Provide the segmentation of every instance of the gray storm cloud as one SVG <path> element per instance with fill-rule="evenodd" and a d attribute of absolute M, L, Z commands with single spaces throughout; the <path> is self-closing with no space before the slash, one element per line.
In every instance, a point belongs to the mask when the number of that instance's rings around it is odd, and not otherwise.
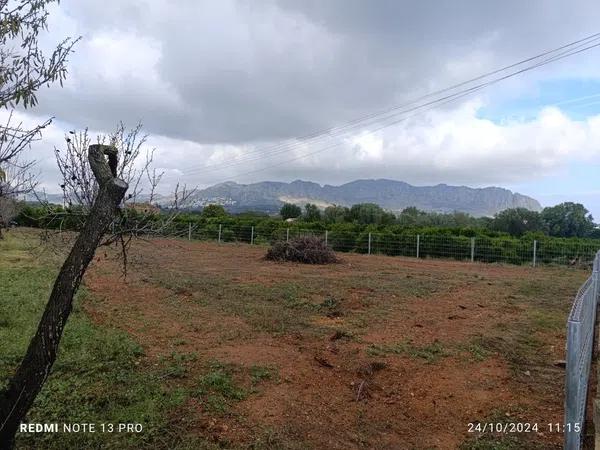
<path fill-rule="evenodd" d="M 84 37 L 71 57 L 69 78 L 62 89 L 56 85 L 39 93 L 40 106 L 25 116 L 55 116 L 59 122 L 33 151 L 42 162 L 44 181 L 51 187 L 57 178 L 51 167 L 51 148 L 61 144 L 61 133 L 71 128 L 111 131 L 119 119 L 132 126 L 140 120 L 157 148 L 157 163 L 168 171 L 167 186 L 181 175 L 187 183 L 203 185 L 229 179 L 240 181 L 302 178 L 335 183 L 361 177 L 390 177 L 416 183 L 504 184 L 547 173 L 574 157 L 590 158 L 600 140 L 589 123 L 576 123 L 558 113 L 555 119 L 573 132 L 558 136 L 549 117 L 541 115 L 525 127 L 515 123 L 500 125 L 479 119 L 477 105 L 537 96 L 540 81 L 576 79 L 600 80 L 598 52 L 566 60 L 495 87 L 483 95 L 443 107 L 438 111 L 386 130 L 373 137 L 344 137 L 330 150 L 303 159 L 314 147 L 299 147 L 275 158 L 265 158 L 219 171 L 203 169 L 204 165 L 225 162 L 252 149 L 337 125 L 372 112 L 383 110 L 415 97 L 595 32 L 600 11 L 600 2 L 551 0 L 491 2 L 447 0 L 432 2 L 336 0 L 196 1 L 137 0 L 63 1 L 51 14 L 48 44 L 66 35 Z"/>
<path fill-rule="evenodd" d="M 122 2 L 113 0 L 77 2 L 65 0 L 59 9 L 54 34 L 64 31 L 85 37 L 72 59 L 70 79 L 65 88 L 54 87 L 41 95 L 40 111 L 82 127 L 111 128 L 116 116 L 127 121 L 143 120 L 149 132 L 204 143 L 236 143 L 269 141 L 297 136 L 394 105 L 406 99 L 544 50 L 594 30 L 600 6 L 594 2 L 522 1 L 496 2 L 463 1 L 419 2 L 386 1 L 370 2 L 352 0 L 256 2 L 227 0 L 167 2 L 163 0 Z M 576 66 L 579 72 L 586 70 L 581 64 L 564 63 L 562 71 Z"/>

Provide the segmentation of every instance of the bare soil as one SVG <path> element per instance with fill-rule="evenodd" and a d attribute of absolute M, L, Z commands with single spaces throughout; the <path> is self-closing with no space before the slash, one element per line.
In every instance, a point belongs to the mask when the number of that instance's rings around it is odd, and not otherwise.
<path fill-rule="evenodd" d="M 564 369 L 553 363 L 564 358 L 564 326 L 572 298 L 588 273 L 576 269 L 520 267 L 394 257 L 340 254 L 342 263 L 323 266 L 268 262 L 263 259 L 265 247 L 158 239 L 134 244 L 130 254 L 127 278 L 123 278 L 115 249 L 99 254 L 84 280 L 92 296 L 83 306 L 96 322 L 128 331 L 144 348 L 143 370 L 160 370 L 173 355 L 194 355 L 179 360 L 183 370 L 176 376 L 165 376 L 165 384 L 191 392 L 184 404 L 173 412 L 172 421 L 189 433 L 205 437 L 225 447 L 259 445 L 269 448 L 386 449 L 525 448 L 561 448 L 563 434 L 551 433 L 546 424 L 562 422 Z M 205 397 L 194 395 L 198 380 L 208 372 L 211 360 L 233 367 L 234 380 L 248 395 L 217 412 L 209 408 Z M 537 422 L 539 432 L 510 435 L 468 433 L 469 422 Z M 253 382 L 249 374 L 258 367 L 269 371 L 270 376 Z"/>

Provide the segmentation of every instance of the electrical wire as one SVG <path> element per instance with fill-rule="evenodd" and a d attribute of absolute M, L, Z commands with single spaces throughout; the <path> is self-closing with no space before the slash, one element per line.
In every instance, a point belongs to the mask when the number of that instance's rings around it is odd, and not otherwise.
<path fill-rule="evenodd" d="M 405 120 L 406 118 L 397 119 L 397 116 L 417 111 L 419 114 L 438 106 L 455 100 L 478 91 L 486 87 L 522 73 L 526 72 L 550 63 L 582 52 L 600 46 L 600 43 L 591 43 L 600 39 L 600 32 L 587 38 L 565 46 L 540 54 L 546 56 L 560 50 L 564 50 L 552 56 L 527 67 L 523 68 L 452 94 L 399 111 L 387 117 L 378 117 L 372 115 L 377 121 L 358 124 L 362 127 L 375 125 L 379 122 L 395 119 L 391 122 L 382 124 L 368 131 L 371 133 L 396 124 Z M 197 174 L 217 170 L 223 170 L 238 165 L 253 162 L 286 153 L 305 144 L 301 142 L 297 142 L 283 146 L 277 146 L 268 153 L 264 152 L 256 158 L 246 158 L 226 163 L 222 163 L 219 168 L 213 167 L 205 167 L 183 171 L 184 175 Z M 312 152 L 289 159 L 275 166 L 316 154 L 342 144 L 344 142 L 338 142 L 332 146 L 328 146 Z M 335 135 L 326 135 L 321 137 L 329 139 L 355 133 L 357 127 L 352 127 L 343 133 Z M 239 176 L 266 170 L 274 166 L 270 165 L 263 168 L 237 175 Z M 482 79 L 490 75 L 486 73 L 467 82 L 459 83 L 459 85 L 465 85 L 473 80 Z M 505 67 L 516 67 L 522 63 L 516 63 Z M 453 89 L 453 87 L 435 92 L 445 92 Z M 531 61 L 539 57 L 539 55 L 523 61 Z M 504 68 L 489 73 L 501 73 Z M 419 98 L 426 98 L 433 94 L 429 94 Z M 348 125 L 343 126 L 336 129 L 342 129 Z M 413 104 L 417 101 L 413 101 L 408 104 Z M 413 114 L 409 117 L 413 117 L 417 114 Z"/>
<path fill-rule="evenodd" d="M 200 173 L 228 168 L 230 164 L 243 164 L 248 161 L 249 156 L 260 155 L 261 159 L 275 153 L 297 147 L 305 142 L 309 142 L 316 138 L 333 138 L 337 132 L 347 130 L 344 134 L 352 133 L 356 125 L 363 127 L 368 126 L 371 119 L 380 120 L 387 114 L 394 113 L 393 115 L 409 112 L 420 107 L 411 108 L 407 111 L 398 111 L 423 100 L 447 92 L 502 72 L 555 53 L 563 51 L 562 55 L 566 54 L 600 39 L 600 33 L 596 33 L 586 37 L 509 65 L 456 84 L 419 97 L 402 105 L 393 107 L 376 113 L 372 113 L 339 126 L 322 130 L 297 138 L 285 141 L 266 148 L 259 148 L 245 153 L 242 159 L 236 158 L 230 162 L 226 161 L 209 165 L 205 165 L 198 167 L 191 167 L 184 171 L 184 175 L 195 173 Z M 550 58 L 550 62 L 555 60 L 558 54 Z"/>

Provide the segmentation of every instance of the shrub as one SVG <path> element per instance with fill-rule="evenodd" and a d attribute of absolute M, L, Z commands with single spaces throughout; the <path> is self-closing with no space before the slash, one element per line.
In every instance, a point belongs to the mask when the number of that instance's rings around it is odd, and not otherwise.
<path fill-rule="evenodd" d="M 322 239 L 314 236 L 299 236 L 291 239 L 287 242 L 280 241 L 275 243 L 268 251 L 265 257 L 267 260 L 280 261 L 287 261 L 304 263 L 309 264 L 328 264 L 337 262 L 338 260 L 334 252 L 330 247 L 326 245 Z"/>

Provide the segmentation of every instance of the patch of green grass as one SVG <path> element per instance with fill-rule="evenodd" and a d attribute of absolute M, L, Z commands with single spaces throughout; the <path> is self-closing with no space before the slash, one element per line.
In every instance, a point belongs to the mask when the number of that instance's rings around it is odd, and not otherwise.
<path fill-rule="evenodd" d="M 232 283 L 226 279 L 210 274 L 205 274 L 192 278 L 177 272 L 152 272 L 152 280 L 160 285 L 176 292 L 183 286 L 193 297 L 196 303 L 219 313 L 242 317 L 254 330 L 281 333 L 303 329 L 310 329 L 309 315 L 315 311 L 315 306 L 308 299 L 311 293 L 296 283 L 283 282 L 267 286 L 260 283 Z"/>
<path fill-rule="evenodd" d="M 429 363 L 434 363 L 442 358 L 450 355 L 449 351 L 438 341 L 422 346 L 418 346 L 414 344 L 409 340 L 401 343 L 377 345 L 371 344 L 366 351 L 371 356 L 385 356 L 388 354 L 407 355 L 416 359 L 422 359 Z"/>
<path fill-rule="evenodd" d="M 262 381 L 269 380 L 273 379 L 275 370 L 270 367 L 257 365 L 250 366 L 250 371 L 251 381 L 254 386 Z"/>
<path fill-rule="evenodd" d="M 173 352 L 167 356 L 162 356 L 159 358 L 159 362 L 163 367 L 159 376 L 161 378 L 184 378 L 187 376 L 189 363 L 197 360 L 197 355 L 193 353 L 188 354 Z"/>
<path fill-rule="evenodd" d="M 424 359 L 426 362 L 431 363 L 438 361 L 441 358 L 445 357 L 449 355 L 448 351 L 447 351 L 438 340 L 433 343 L 420 347 L 409 345 L 407 352 L 411 357 L 416 358 Z"/>
<path fill-rule="evenodd" d="M 554 331 L 559 330 L 564 328 L 566 320 L 562 314 L 558 314 L 555 312 L 548 311 L 540 309 L 536 309 L 528 312 L 528 317 L 532 323 L 535 329 L 542 331 Z"/>
<path fill-rule="evenodd" d="M 3 231 L 3 238 L 0 242 L 0 246 L 2 258 L 0 258 L 0 269 L 9 268 L 15 268 L 19 266 L 23 267 L 31 264 L 34 258 L 32 254 L 29 250 L 33 247 L 34 243 L 30 236 L 22 234 L 17 231 L 12 230 L 8 232 Z"/>
<path fill-rule="evenodd" d="M 154 448 L 159 449 L 186 448 L 188 437 L 170 424 L 169 413 L 188 397 L 184 389 L 168 389 L 161 380 L 159 372 L 141 368 L 143 349 L 125 333 L 118 330 L 93 324 L 79 306 L 89 300 L 83 287 L 74 301 L 74 309 L 66 325 L 56 361 L 46 382 L 27 417 L 27 422 L 54 423 L 140 423 L 144 427 L 142 433 L 79 433 L 17 434 L 16 449 L 114 448 L 125 449 Z M 54 256 L 29 258 L 29 241 L 15 239 L 11 241 L 0 241 L 0 299 L 0 315 L 3 319 L 0 325 L 0 388 L 5 387 L 24 354 L 47 301 L 58 267 Z M 6 264 L 6 253 L 17 259 L 17 263 Z M 187 448 L 209 448 L 202 443 Z"/>
<path fill-rule="evenodd" d="M 508 362 L 515 373 L 521 373 L 541 367 L 547 367 L 551 355 L 548 343 L 564 332 L 568 313 L 578 289 L 588 275 L 584 272 L 567 268 L 540 268 L 526 277 L 503 280 L 502 297 L 496 305 L 501 314 L 507 311 L 515 313 L 514 319 L 497 324 L 473 341 L 487 352 L 499 355 Z M 553 389 L 549 383 L 535 382 L 533 376 L 529 385 L 533 390 Z M 560 377 L 553 375 L 549 381 L 556 384 L 558 390 Z"/>
<path fill-rule="evenodd" d="M 230 365 L 225 365 L 217 361 L 213 361 L 210 366 L 210 370 L 198 380 L 197 387 L 193 394 L 202 400 L 207 411 L 222 414 L 226 414 L 233 403 L 234 402 L 244 400 L 247 396 L 247 392 L 235 383 L 233 377 L 233 369 Z"/>
<path fill-rule="evenodd" d="M 333 297 L 328 296 L 323 302 L 318 305 L 318 309 L 324 313 L 328 317 L 338 317 L 343 315 L 342 309 L 339 301 Z"/>
<path fill-rule="evenodd" d="M 17 447 L 58 449 L 82 447 L 89 448 L 100 448 L 108 445 L 118 448 L 138 448 L 142 445 L 159 445 L 165 433 L 169 434 L 167 411 L 185 401 L 184 391 L 168 391 L 162 386 L 157 377 L 135 369 L 143 353 L 141 347 L 124 333 L 113 329 L 101 329 L 93 325 L 77 307 L 69 319 L 62 340 L 58 358 L 44 387 L 38 396 L 27 418 L 30 422 L 57 423 L 70 422 L 104 423 L 133 422 L 142 424 L 144 431 L 139 434 L 125 433 L 103 434 L 99 433 L 18 435 Z M 0 377 L 4 385 L 24 352 L 28 338 L 17 328 L 11 327 L 15 345 L 0 350 Z M 30 323 L 36 324 L 39 312 L 29 315 Z M 29 271 L 22 276 L 30 280 L 34 277 Z M 41 293 L 43 298 L 47 297 L 47 292 Z"/>
<path fill-rule="evenodd" d="M 547 289 L 547 284 L 542 280 L 533 280 L 529 279 L 524 282 L 518 284 L 515 293 L 518 295 L 529 298 L 535 298 L 539 296 L 541 292 Z"/>
<path fill-rule="evenodd" d="M 471 361 L 480 362 L 485 360 L 490 357 L 492 353 L 489 348 L 481 343 L 479 338 L 473 338 L 469 343 L 460 345 L 459 344 L 458 349 L 468 354 Z"/>
<path fill-rule="evenodd" d="M 336 329 L 330 338 L 332 340 L 344 340 L 348 341 L 355 340 L 357 339 L 356 335 L 353 332 L 342 329 Z"/>
<path fill-rule="evenodd" d="M 531 333 L 530 329 L 511 329 L 497 335 L 481 336 L 474 339 L 485 352 L 498 354 L 508 361 L 515 370 L 524 370 L 527 365 L 540 360 L 544 356 L 539 353 L 545 344 L 540 339 Z"/>
<path fill-rule="evenodd" d="M 363 278 L 359 279 L 348 279 L 344 284 L 347 288 L 362 290 L 368 289 L 372 297 L 378 297 L 386 299 L 393 299 L 395 305 L 398 299 L 415 298 L 430 298 L 434 294 L 457 283 L 455 279 L 443 280 L 436 278 L 412 274 L 395 273 L 385 274 L 380 273 L 367 279 Z"/>
<path fill-rule="evenodd" d="M 285 333 L 298 331 L 317 334 L 328 333 L 331 329 L 314 320 L 315 316 L 325 315 L 331 317 L 344 316 L 349 326 L 360 329 L 386 319 L 389 310 L 401 308 L 403 299 L 426 297 L 445 288 L 452 284 L 452 279 L 446 282 L 430 277 L 418 277 L 414 276 L 398 281 L 398 273 L 379 274 L 367 279 L 342 276 L 329 279 L 304 278 L 300 281 L 287 280 L 270 284 L 259 282 L 232 282 L 224 276 L 211 273 L 191 274 L 179 268 L 164 271 L 153 267 L 148 271 L 153 282 L 176 292 L 184 286 L 199 305 L 223 314 L 232 315 L 243 318 L 255 331 L 263 331 L 275 333 Z M 358 299 L 363 309 L 362 311 L 345 311 L 343 299 L 350 290 L 364 292 Z"/>
<path fill-rule="evenodd" d="M 43 305 L 47 300 L 55 275 L 56 271 L 46 267 L 34 267 L 30 268 L 4 268 L 0 269 L 0 316 L 3 320 L 0 329 L 0 374 L 7 373 L 14 369 L 22 357 L 30 340 L 34 333 L 42 311 Z"/>
<path fill-rule="evenodd" d="M 359 333 L 358 329 L 359 330 L 368 328 L 370 324 L 368 318 L 365 314 L 354 314 L 346 321 L 347 325 L 348 325 L 356 329 L 357 329 L 357 334 Z"/>
<path fill-rule="evenodd" d="M 570 269 L 568 268 L 558 268 L 554 269 L 548 269 L 543 272 L 539 273 L 538 278 L 526 278 L 519 280 L 512 280 L 508 289 L 512 291 L 517 301 L 540 310 L 544 310 L 550 313 L 564 313 L 568 311 L 579 286 L 583 283 L 589 274 L 589 272 Z"/>
<path fill-rule="evenodd" d="M 378 345 L 374 344 L 370 345 L 367 349 L 367 353 L 372 356 L 384 356 L 391 353 L 396 354 L 404 354 L 406 349 L 406 343 L 402 343 L 390 344 L 384 344 Z"/>

